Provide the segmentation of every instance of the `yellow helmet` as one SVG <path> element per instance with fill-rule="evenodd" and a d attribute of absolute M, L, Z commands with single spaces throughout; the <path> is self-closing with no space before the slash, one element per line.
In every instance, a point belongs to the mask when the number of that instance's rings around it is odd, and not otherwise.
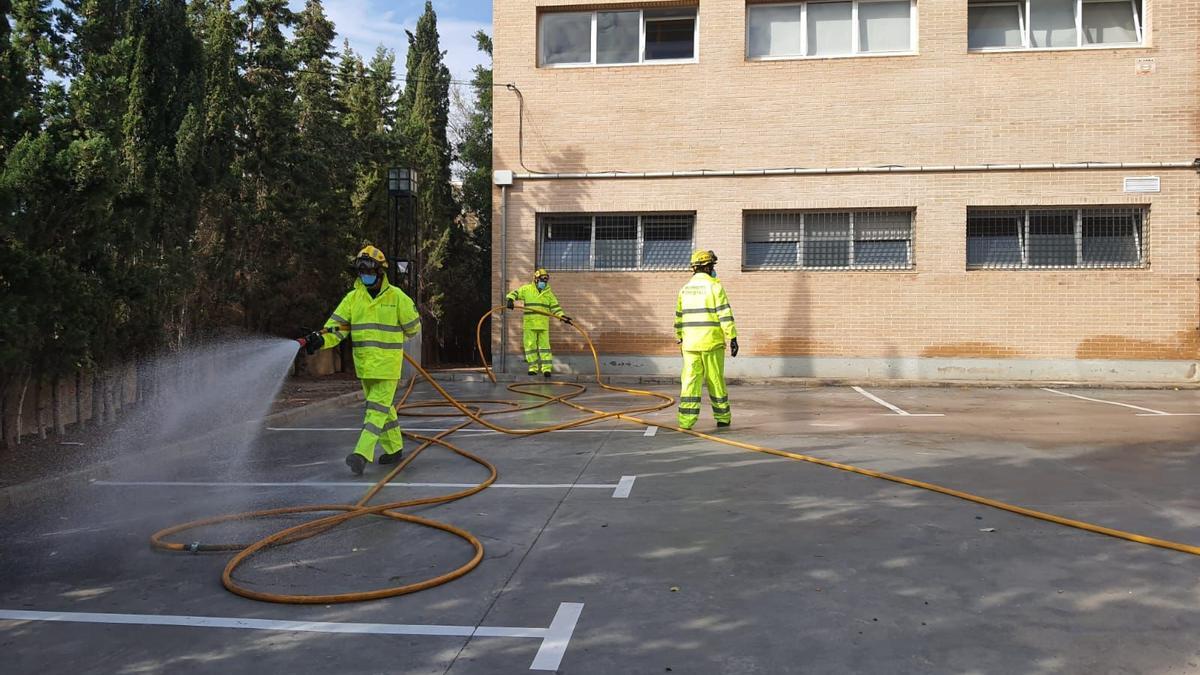
<path fill-rule="evenodd" d="M 690 263 L 692 267 L 699 267 L 714 264 L 718 261 L 716 254 L 711 250 L 696 250 L 691 257 Z"/>
<path fill-rule="evenodd" d="M 365 265 L 370 265 L 370 261 L 374 261 L 379 266 L 383 268 L 388 268 L 388 263 L 385 254 L 379 249 L 373 245 L 366 245 L 357 255 L 355 261 L 356 267 L 361 263 Z"/>
<path fill-rule="evenodd" d="M 548 271 L 543 268 L 537 268 L 533 273 L 533 279 L 535 282 L 540 279 L 545 278 L 547 281 L 549 277 Z"/>

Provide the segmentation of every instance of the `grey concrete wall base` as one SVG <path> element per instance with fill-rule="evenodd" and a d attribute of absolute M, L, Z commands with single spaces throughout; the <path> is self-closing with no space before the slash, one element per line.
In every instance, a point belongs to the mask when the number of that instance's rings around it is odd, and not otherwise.
<path fill-rule="evenodd" d="M 1200 386 L 1200 360 L 1089 360 L 991 359 L 916 357 L 876 358 L 796 357 L 743 357 L 726 359 L 726 377 L 731 382 L 753 383 L 785 379 L 827 383 L 922 383 L 1037 384 L 1064 383 L 1099 386 L 1180 387 Z M 606 376 L 639 378 L 643 383 L 678 377 L 680 358 L 671 356 L 601 355 L 601 368 Z M 590 356 L 569 355 L 555 358 L 556 373 L 590 375 L 594 367 Z M 521 378 L 525 375 L 510 372 L 507 377 Z"/>
<path fill-rule="evenodd" d="M 151 452 L 156 454 L 167 452 L 177 456 L 207 451 L 206 441 L 216 436 L 240 429 L 253 434 L 263 426 L 288 424 L 305 415 L 339 407 L 363 400 L 364 394 L 359 391 L 340 395 L 293 409 L 277 412 L 257 420 L 251 420 L 216 429 L 200 436 L 154 448 L 148 448 L 132 453 L 95 462 L 77 470 L 19 484 L 0 488 L 0 509 L 22 506 L 52 498 L 57 494 L 67 494 L 69 490 L 63 488 L 69 485 L 109 479 L 120 474 L 124 466 L 144 461 Z"/>

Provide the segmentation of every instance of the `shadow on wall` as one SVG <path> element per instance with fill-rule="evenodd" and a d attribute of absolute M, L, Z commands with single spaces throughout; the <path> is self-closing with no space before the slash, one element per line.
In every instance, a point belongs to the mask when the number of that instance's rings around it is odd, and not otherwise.
<path fill-rule="evenodd" d="M 500 272 L 501 282 L 498 303 L 502 305 L 508 293 L 532 281 L 532 272 L 544 262 L 538 259 L 538 231 L 536 219 L 538 214 L 549 212 L 563 213 L 580 212 L 583 208 L 576 190 L 561 190 L 558 181 L 537 182 L 540 187 L 531 191 L 527 190 L 528 182 L 517 181 L 509 188 L 507 226 L 507 269 Z M 507 325 L 507 330 L 501 329 L 496 332 L 500 339 L 500 344 L 492 349 L 495 355 L 505 354 L 505 370 L 509 373 L 522 373 L 525 369 L 523 342 L 523 312 L 519 308 L 503 315 L 497 325 Z M 568 316 L 582 316 L 581 304 L 573 298 L 571 277 L 577 273 L 559 271 L 550 267 L 551 285 Z M 535 170 L 529 170 L 523 163 L 521 169 L 535 173 L 545 172 L 580 162 L 583 155 L 577 147 L 568 146 L 553 154 L 547 153 L 548 163 Z M 576 332 L 551 321 L 551 339 L 552 351 L 561 353 L 570 349 L 561 342 L 567 334 L 574 336 Z M 527 128 L 525 142 L 538 135 Z"/>
<path fill-rule="evenodd" d="M 755 301 L 752 306 L 738 312 L 738 298 L 744 296 L 734 288 L 726 287 L 740 325 L 750 325 L 754 330 L 741 332 L 752 338 L 743 348 L 746 355 L 775 360 L 766 365 L 764 375 L 775 376 L 816 377 L 820 376 L 812 361 L 802 358 L 820 355 L 825 347 L 814 337 L 813 308 L 813 295 L 805 272 L 746 272 L 741 275 L 741 284 L 756 284 Z M 752 308 L 759 316 L 749 316 L 747 310 Z M 846 298 L 842 301 L 853 302 L 853 298 Z M 776 315 L 775 306 L 781 310 Z"/>

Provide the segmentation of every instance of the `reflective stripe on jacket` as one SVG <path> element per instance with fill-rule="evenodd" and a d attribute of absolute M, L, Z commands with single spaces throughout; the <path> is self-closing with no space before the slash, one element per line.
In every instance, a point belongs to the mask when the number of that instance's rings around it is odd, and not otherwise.
<path fill-rule="evenodd" d="M 535 284 L 526 284 L 507 294 L 506 299 L 522 302 L 527 307 L 551 313 L 555 316 L 562 317 L 564 313 L 556 296 L 548 284 L 544 291 L 539 291 Z M 549 330 L 549 318 L 545 315 L 529 312 L 525 312 L 523 320 L 525 330 Z"/>
<path fill-rule="evenodd" d="M 674 324 L 677 339 L 682 340 L 683 351 L 706 351 L 724 346 L 727 339 L 738 337 L 733 315 L 725 290 L 718 280 L 705 273 L 698 273 L 679 291 Z"/>
<path fill-rule="evenodd" d="M 361 379 L 399 379 L 402 371 L 405 339 L 420 332 L 420 318 L 413 302 L 402 290 L 389 284 L 385 274 L 379 293 L 373 298 L 360 280 L 356 280 L 353 287 L 341 301 L 325 325 L 324 347 L 329 348 L 338 344 L 347 337 L 351 338 L 356 375 Z"/>

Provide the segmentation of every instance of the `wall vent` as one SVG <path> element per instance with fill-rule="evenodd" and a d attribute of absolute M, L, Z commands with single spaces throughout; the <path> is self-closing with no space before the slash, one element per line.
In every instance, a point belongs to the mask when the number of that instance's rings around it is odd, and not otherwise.
<path fill-rule="evenodd" d="M 1124 177 L 1124 192 L 1129 193 L 1156 193 L 1160 192 L 1160 178 L 1156 176 L 1151 176 L 1147 177 Z"/>

